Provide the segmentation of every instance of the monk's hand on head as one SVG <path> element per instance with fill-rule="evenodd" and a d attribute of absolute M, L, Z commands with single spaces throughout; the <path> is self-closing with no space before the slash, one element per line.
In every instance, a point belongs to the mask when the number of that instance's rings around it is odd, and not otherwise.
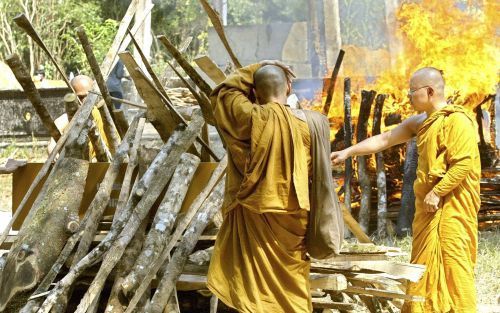
<path fill-rule="evenodd" d="M 285 73 L 287 77 L 288 82 L 291 83 L 292 81 L 296 76 L 295 74 L 289 66 L 282 62 L 277 60 L 264 60 L 260 62 L 261 67 L 262 66 L 268 65 L 272 65 L 280 67 Z"/>
<path fill-rule="evenodd" d="M 331 153 L 331 160 L 333 164 L 338 164 L 344 162 L 349 156 L 346 150 L 342 150 L 340 151 L 336 151 Z"/>
<path fill-rule="evenodd" d="M 436 212 L 439 208 L 440 200 L 441 200 L 439 196 L 432 190 L 426 195 L 426 196 L 424 200 L 424 207 L 428 213 L 432 213 Z"/>

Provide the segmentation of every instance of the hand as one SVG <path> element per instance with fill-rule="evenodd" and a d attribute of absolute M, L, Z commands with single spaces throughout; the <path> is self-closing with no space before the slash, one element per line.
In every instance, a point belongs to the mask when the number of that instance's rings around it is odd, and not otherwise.
<path fill-rule="evenodd" d="M 426 195 L 426 196 L 424 200 L 424 208 L 428 213 L 432 213 L 436 212 L 439 208 L 440 200 L 441 200 L 439 196 L 432 190 Z"/>
<path fill-rule="evenodd" d="M 291 83 L 294 77 L 295 78 L 296 76 L 294 72 L 293 72 L 289 66 L 282 62 L 277 60 L 264 60 L 260 62 L 261 67 L 262 66 L 268 65 L 272 65 L 280 67 L 285 72 L 288 82 Z"/>
<path fill-rule="evenodd" d="M 333 152 L 331 154 L 331 160 L 333 164 L 338 164 L 345 161 L 346 159 L 350 157 L 350 156 L 347 151 L 347 149 L 344 149 L 344 150 Z"/>

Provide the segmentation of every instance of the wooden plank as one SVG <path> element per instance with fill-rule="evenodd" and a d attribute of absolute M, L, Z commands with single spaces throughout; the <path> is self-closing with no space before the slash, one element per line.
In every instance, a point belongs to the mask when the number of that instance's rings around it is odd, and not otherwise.
<path fill-rule="evenodd" d="M 310 276 L 311 289 L 336 290 L 334 291 L 343 290 L 347 288 L 347 280 L 345 276 L 341 274 L 325 274 L 311 273 Z"/>
<path fill-rule="evenodd" d="M 119 56 L 122 62 L 123 62 L 136 86 L 137 90 L 139 94 L 147 105 L 147 118 L 153 125 L 158 132 L 162 140 L 166 142 L 176 126 L 178 124 L 174 117 L 167 109 L 163 103 L 161 97 L 152 89 L 148 83 L 144 81 L 142 76 L 138 72 L 137 68 L 140 68 L 130 52 L 120 52 Z"/>
<path fill-rule="evenodd" d="M 407 301 L 418 302 L 425 302 L 425 297 L 409 295 L 402 293 L 394 291 L 383 290 L 372 288 L 367 288 L 350 286 L 343 292 L 364 295 L 368 295 L 372 296 L 393 299 L 402 299 Z"/>
<path fill-rule="evenodd" d="M 333 309 L 347 311 L 358 311 L 359 306 L 353 303 L 334 302 L 328 297 L 324 297 L 326 298 L 312 298 L 312 302 L 313 308 L 326 309 Z"/>
<path fill-rule="evenodd" d="M 409 280 L 416 283 L 421 277 L 425 270 L 425 265 L 401 263 L 390 261 L 350 261 L 348 262 L 313 262 L 311 265 L 312 270 L 324 272 L 343 270 L 355 270 L 357 267 L 360 270 L 367 270 L 381 272 L 388 274 L 394 277 L 394 279 L 400 279 L 400 278 Z"/>
<path fill-rule="evenodd" d="M 211 80 L 217 84 L 217 85 L 221 83 L 225 80 L 226 76 L 222 70 L 207 56 L 205 55 L 194 59 L 194 60 L 199 67 Z"/>

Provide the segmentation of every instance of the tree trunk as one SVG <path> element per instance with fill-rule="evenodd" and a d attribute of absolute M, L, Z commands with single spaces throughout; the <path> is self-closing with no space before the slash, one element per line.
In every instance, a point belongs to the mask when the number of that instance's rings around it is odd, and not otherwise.
<path fill-rule="evenodd" d="M 418 164 L 418 151 L 416 143 L 416 138 L 414 138 L 406 144 L 406 152 L 404 166 L 403 185 L 402 189 L 401 208 L 398 216 L 397 225 L 397 235 L 400 236 L 411 235 L 412 231 L 412 224 L 415 211 L 415 196 L 413 188 L 413 185 L 416 178 L 416 171 Z"/>
<path fill-rule="evenodd" d="M 364 232 L 368 233 L 371 203 L 371 183 L 367 166 L 367 156 L 357 156 L 358 176 L 359 182 L 361 189 L 361 200 L 358 220 Z M 368 120 L 370 116 L 371 108 L 376 92 L 374 91 L 367 91 L 363 90 L 359 114 L 358 116 L 357 133 L 357 141 L 358 143 L 367 138 L 367 132 Z"/>
<path fill-rule="evenodd" d="M 186 195 L 194 174 L 200 162 L 199 158 L 189 154 L 184 154 L 181 158 L 180 162 L 175 171 L 171 181 L 163 199 L 158 209 L 150 230 L 148 234 L 142 251 L 136 260 L 133 268 L 124 280 L 122 284 L 124 294 L 130 297 L 135 291 L 139 282 L 143 280 L 152 261 L 158 258 L 166 245 L 179 211 Z"/>
<path fill-rule="evenodd" d="M 351 107 L 351 82 L 350 78 L 345 78 L 344 81 L 344 145 L 345 143 L 344 150 L 352 145 L 352 136 L 353 138 L 352 130 Z M 353 164 L 352 157 L 345 160 L 344 189 L 344 203 L 347 211 L 351 214 L 351 203 L 352 191 L 351 184 L 353 173 Z M 349 238 L 351 234 L 347 227 L 345 227 L 345 238 Z"/>
<path fill-rule="evenodd" d="M 215 213 L 219 210 L 222 205 L 224 192 L 224 180 L 221 180 L 213 190 L 211 194 L 205 201 L 203 205 L 203 209 L 197 213 L 175 251 L 172 258 L 168 264 L 165 272 L 148 307 L 146 307 L 145 312 L 152 313 L 162 313 L 171 295 L 177 281 L 189 256 L 192 252 L 197 242 L 203 231 L 208 224 Z"/>
<path fill-rule="evenodd" d="M 386 237 L 387 233 L 387 201 L 386 178 L 384 162 L 384 157 L 383 152 L 378 152 L 380 153 L 376 153 L 376 175 L 378 207 L 377 214 L 377 235 L 380 237 Z M 386 96 L 381 94 L 376 97 L 376 102 L 374 114 L 374 120 L 373 124 L 372 137 L 381 133 L 381 124 L 383 107 Z"/>
<path fill-rule="evenodd" d="M 32 219 L 28 224 L 24 224 L 18 234 L 18 238 L 12 247 L 7 257 L 3 273 L 9 273 L 9 275 L 3 275 L 0 287 L 0 312 L 4 309 L 13 298 L 34 289 L 37 285 L 49 271 L 64 247 L 67 239 L 71 236 L 72 227 L 67 227 L 74 222 L 78 222 L 78 211 L 83 194 L 88 168 L 88 161 L 71 158 L 63 158 L 47 180 L 47 188 L 43 198 L 39 201 L 38 206 L 33 208 L 34 212 Z M 49 226 L 51 231 L 46 231 Z"/>

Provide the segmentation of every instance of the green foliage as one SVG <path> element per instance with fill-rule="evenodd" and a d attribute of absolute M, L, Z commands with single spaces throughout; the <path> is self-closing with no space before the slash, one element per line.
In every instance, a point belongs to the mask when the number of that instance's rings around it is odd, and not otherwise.
<path fill-rule="evenodd" d="M 84 23 L 83 26 L 92 46 L 95 56 L 99 63 L 104 59 L 106 53 L 111 45 L 116 33 L 118 26 L 118 22 L 111 19 L 107 19 L 102 24 L 94 21 Z M 74 30 L 61 36 L 62 40 L 66 41 L 67 45 L 64 61 L 64 65 L 67 70 L 76 73 L 91 75 L 91 71 L 82 47 Z"/>
<path fill-rule="evenodd" d="M 43 64 L 48 78 L 59 78 L 52 65 L 36 45 L 28 41 L 27 36 L 14 25 L 11 18 L 24 11 L 33 22 L 34 26 L 60 64 L 64 66 L 66 72 L 89 73 L 89 67 L 75 33 L 76 27 L 83 25 L 91 42 L 98 61 L 102 60 L 114 37 L 118 24 L 130 4 L 129 0 L 0 0 L 0 53 L 5 55 L 15 51 L 22 56 L 26 64 L 31 64 L 32 70 Z M 198 0 L 153 0 L 155 6 L 152 12 L 152 31 L 154 35 L 165 35 L 177 46 L 189 36 L 194 37 L 187 51 L 188 58 L 207 52 L 207 31 L 210 24 L 208 17 Z M 294 0 L 228 0 L 228 25 L 236 25 L 267 24 L 265 23 L 302 21 L 307 19 L 307 6 L 304 1 Z M 152 49 L 153 63 L 161 64 L 169 57 L 166 51 L 158 42 L 154 42 Z M 11 40 L 2 40 L 2 34 Z M 6 20 L 7 27 L 1 23 Z M 13 30 L 9 34 L 9 27 Z"/>

